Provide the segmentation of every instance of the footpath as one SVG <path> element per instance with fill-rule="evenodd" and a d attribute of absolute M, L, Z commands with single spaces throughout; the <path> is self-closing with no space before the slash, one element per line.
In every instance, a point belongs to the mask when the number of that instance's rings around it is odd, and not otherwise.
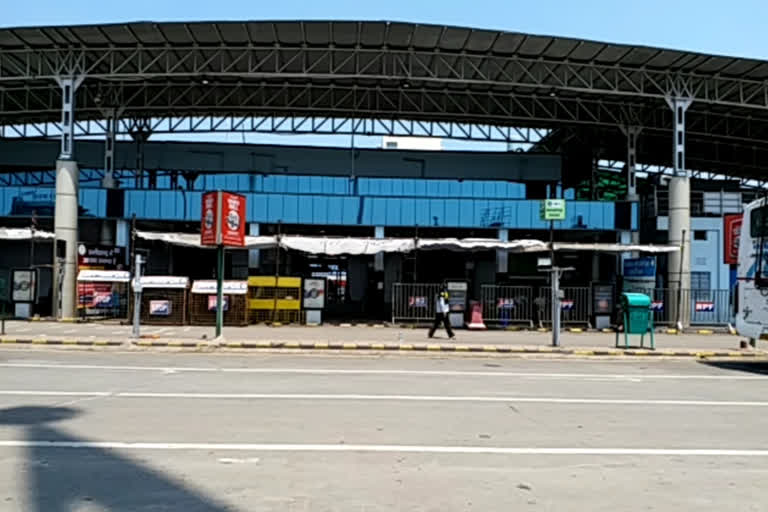
<path fill-rule="evenodd" d="M 761 341 L 756 348 L 740 349 L 741 337 L 728 334 L 671 334 L 659 333 L 655 335 L 656 350 L 649 350 L 649 336 L 646 335 L 644 348 L 639 347 L 639 336 L 630 336 L 630 343 L 635 344 L 631 349 L 615 348 L 615 333 L 595 332 L 562 332 L 560 347 L 551 347 L 551 332 L 494 330 L 480 331 L 456 330 L 456 340 L 449 340 L 441 329 L 432 340 L 427 337 L 427 330 L 380 326 L 294 326 L 272 327 L 266 326 L 224 327 L 224 341 L 213 342 L 214 331 L 212 327 L 188 326 L 142 326 L 140 339 L 132 339 L 130 326 L 111 323 L 66 324 L 46 321 L 34 322 L 10 321 L 5 323 L 5 334 L 0 337 L 2 345 L 33 345 L 169 347 L 185 349 L 259 349 L 372 351 L 473 352 L 519 354 L 551 354 L 569 356 L 606 356 L 768 358 L 768 342 Z"/>

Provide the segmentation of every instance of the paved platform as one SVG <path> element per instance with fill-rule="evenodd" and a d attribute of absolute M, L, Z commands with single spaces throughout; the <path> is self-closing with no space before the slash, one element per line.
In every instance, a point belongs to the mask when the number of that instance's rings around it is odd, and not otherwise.
<path fill-rule="evenodd" d="M 442 330 L 433 339 L 428 338 L 426 329 L 406 329 L 395 327 L 343 326 L 323 326 L 317 327 L 295 326 L 272 327 L 266 326 L 228 327 L 224 329 L 225 342 L 214 345 L 210 340 L 214 337 L 213 327 L 185 326 L 144 326 L 141 330 L 142 338 L 132 340 L 130 327 L 112 323 L 66 324 L 51 322 L 6 322 L 6 335 L 0 339 L 5 344 L 116 346 L 131 344 L 146 347 L 202 348 L 215 346 L 219 348 L 242 349 L 363 350 L 398 351 L 481 352 L 531 354 L 539 353 L 584 356 L 619 356 L 722 357 L 768 357 L 768 344 L 760 344 L 756 350 L 739 350 L 740 337 L 723 334 L 656 334 L 656 350 L 648 350 L 648 336 L 645 347 L 638 347 L 639 337 L 630 338 L 634 346 L 628 350 L 615 348 L 615 334 L 599 332 L 563 332 L 560 347 L 551 347 L 551 332 L 494 330 L 480 331 L 456 330 L 457 340 L 449 340 Z"/>

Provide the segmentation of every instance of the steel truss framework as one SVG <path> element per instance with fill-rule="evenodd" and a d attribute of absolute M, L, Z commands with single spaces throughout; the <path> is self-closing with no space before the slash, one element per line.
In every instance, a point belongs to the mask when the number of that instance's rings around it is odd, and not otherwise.
<path fill-rule="evenodd" d="M 74 136 L 106 135 L 105 111 L 118 109 L 117 134 L 134 133 L 140 127 L 153 133 L 215 132 L 344 133 L 427 136 L 533 144 L 560 128 L 597 128 L 620 133 L 621 126 L 641 126 L 644 134 L 671 136 L 674 119 L 666 100 L 679 97 L 692 101 L 686 120 L 687 157 L 708 172 L 742 174 L 755 178 L 765 164 L 761 156 L 768 153 L 768 62 L 558 38 L 451 27 L 375 22 L 253 22 L 249 23 L 137 24 L 0 30 L 0 137 L 50 137 L 60 135 L 61 97 L 57 82 L 66 76 L 84 80 L 76 96 Z M 696 152 L 713 144 L 728 144 L 751 149 L 757 157 L 743 167 L 739 158 L 722 160 Z M 672 157 L 671 150 L 648 152 L 641 143 L 637 160 L 662 165 Z"/>

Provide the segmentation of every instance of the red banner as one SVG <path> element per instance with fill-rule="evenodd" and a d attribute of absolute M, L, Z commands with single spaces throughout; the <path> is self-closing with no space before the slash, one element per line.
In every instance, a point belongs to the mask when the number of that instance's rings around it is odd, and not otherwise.
<path fill-rule="evenodd" d="M 743 221 L 743 214 L 730 214 L 724 216 L 724 264 L 738 264 L 738 253 L 741 233 L 741 229 Z"/>
<path fill-rule="evenodd" d="M 236 246 L 241 247 L 245 245 L 245 231 L 246 199 L 244 196 L 232 193 L 222 192 L 221 197 L 222 202 L 221 235 L 221 243 L 227 246 Z"/>
<path fill-rule="evenodd" d="M 245 246 L 246 198 L 242 195 L 226 192 L 209 192 L 203 195 L 201 214 L 201 244 L 206 245 Z"/>
<path fill-rule="evenodd" d="M 218 192 L 209 192 L 204 194 L 202 199 L 201 220 L 201 244 L 206 245 L 217 245 L 217 208 Z"/>

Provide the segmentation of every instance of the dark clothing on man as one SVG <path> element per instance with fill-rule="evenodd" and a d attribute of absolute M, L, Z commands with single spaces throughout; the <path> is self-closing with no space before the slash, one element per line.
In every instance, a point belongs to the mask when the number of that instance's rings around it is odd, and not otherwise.
<path fill-rule="evenodd" d="M 432 338 L 435 332 L 442 322 L 449 337 L 449 338 L 453 338 L 454 334 L 451 327 L 448 314 L 437 312 L 432 326 L 429 331 L 428 338 Z"/>

